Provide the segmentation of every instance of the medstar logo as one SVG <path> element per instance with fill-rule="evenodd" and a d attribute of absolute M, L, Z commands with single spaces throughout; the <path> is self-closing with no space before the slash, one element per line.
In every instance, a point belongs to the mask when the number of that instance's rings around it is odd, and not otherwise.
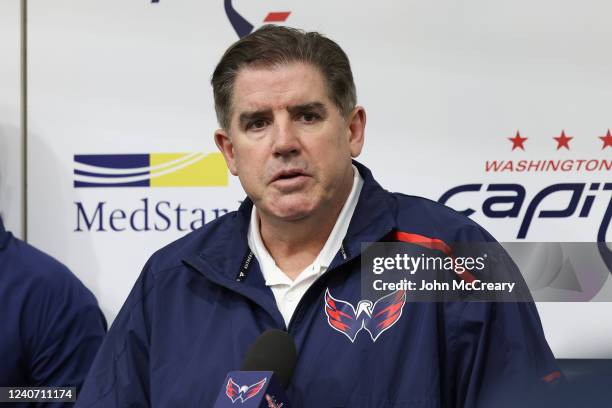
<path fill-rule="evenodd" d="M 406 300 L 406 291 L 397 291 L 383 297 L 373 303 L 369 300 L 363 300 L 359 301 L 355 309 L 351 303 L 334 298 L 327 288 L 324 300 L 325 301 L 324 308 L 329 325 L 335 330 L 343 334 L 353 343 L 359 333 L 362 329 L 368 332 L 373 342 L 376 342 L 382 333 L 389 329 L 400 319 Z"/>
<path fill-rule="evenodd" d="M 76 219 L 75 232 L 93 231 L 98 232 L 112 231 L 117 232 L 127 231 L 138 232 L 175 230 L 182 231 L 196 230 L 212 219 L 216 219 L 228 212 L 225 208 L 204 209 L 199 207 L 188 208 L 179 202 L 155 199 L 145 196 L 129 204 L 122 200 L 117 201 L 102 191 L 96 194 L 97 189 L 135 189 L 148 196 L 147 190 L 159 188 L 214 187 L 227 187 L 229 183 L 228 170 L 222 155 L 218 153 L 193 152 L 183 153 L 167 153 L 113 154 L 73 154 L 73 186 L 80 191 L 91 190 L 91 194 L 79 194 L 78 200 L 74 202 Z M 91 197 L 97 197 L 94 202 Z"/>
<path fill-rule="evenodd" d="M 222 155 L 218 153 L 190 152 L 192 153 L 157 153 L 135 154 L 74 154 L 74 188 L 141 187 L 187 187 L 228 186 L 228 170 Z"/>
<path fill-rule="evenodd" d="M 225 12 L 237 35 L 241 38 L 253 32 L 254 26 L 235 10 L 231 0 L 225 0 L 224 3 Z M 264 23 L 278 23 L 286 21 L 290 14 L 290 11 L 283 11 L 269 12 L 263 20 Z"/>

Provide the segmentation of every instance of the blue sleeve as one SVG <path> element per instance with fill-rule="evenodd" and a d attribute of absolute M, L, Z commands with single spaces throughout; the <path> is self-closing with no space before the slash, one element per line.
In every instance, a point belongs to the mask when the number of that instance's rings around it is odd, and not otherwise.
<path fill-rule="evenodd" d="M 455 389 L 453 406 L 462 407 L 478 407 L 499 406 L 503 402 L 517 402 L 546 391 L 546 388 L 563 379 L 545 339 L 535 305 L 531 303 L 495 303 L 471 302 L 465 304 L 455 330 L 451 333 L 452 379 Z"/>
<path fill-rule="evenodd" d="M 106 333 L 106 322 L 94 296 L 64 265 L 33 247 L 19 240 L 11 238 L 1 254 L 2 283 L 0 293 L 4 297 L 0 303 L 7 309 L 2 311 L 4 330 L 0 339 L 13 355 L 3 360 L 1 364 L 6 364 L 4 374 L 8 376 L 9 386 L 55 386 L 80 388 Z M 67 406 L 67 403 L 39 403 L 27 405 L 52 408 Z"/>
<path fill-rule="evenodd" d="M 34 316 L 37 308 L 40 316 L 39 326 L 34 328 L 36 339 L 31 341 L 30 365 L 30 381 L 33 386 L 74 386 L 79 388 L 82 384 L 89 368 L 101 344 L 106 331 L 106 321 L 94 297 L 67 269 L 51 274 L 46 284 L 41 284 L 31 295 L 32 301 L 26 304 L 24 316 Z"/>
<path fill-rule="evenodd" d="M 554 356 L 547 343 L 535 304 L 531 300 L 518 302 L 466 302 L 456 304 L 452 307 L 455 311 L 450 333 L 450 369 L 451 377 L 449 381 L 453 388 L 451 406 L 462 407 L 511 407 L 534 402 L 532 398 L 545 398 L 547 394 L 563 382 L 564 378 L 557 365 Z M 498 254 L 501 259 L 501 266 L 492 269 L 493 273 L 504 275 L 521 286 L 527 288 L 518 268 L 502 247 L 498 246 Z M 481 228 L 468 228 L 459 240 L 488 242 L 499 245 L 490 234 Z"/>
<path fill-rule="evenodd" d="M 89 372 L 82 390 L 77 399 L 76 407 L 98 407 L 103 408 L 124 407 L 128 406 L 134 408 L 150 406 L 149 367 L 150 333 L 151 329 L 148 312 L 154 299 L 154 290 L 153 277 L 147 271 L 147 265 L 136 282 L 126 301 L 112 325 Z"/>

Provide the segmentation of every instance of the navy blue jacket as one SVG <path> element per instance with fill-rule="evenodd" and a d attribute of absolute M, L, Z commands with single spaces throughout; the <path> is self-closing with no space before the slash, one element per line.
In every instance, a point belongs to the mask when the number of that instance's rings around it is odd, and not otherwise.
<path fill-rule="evenodd" d="M 482 396 L 493 393 L 501 379 L 513 379 L 520 387 L 551 381 L 559 377 L 552 354 L 545 340 L 536 309 L 532 303 L 486 303 L 480 302 L 406 303 L 400 318 L 374 341 L 364 329 L 352 340 L 330 324 L 326 310 L 326 290 L 334 297 L 356 305 L 360 300 L 360 243 L 385 240 L 399 231 L 448 242 L 493 240 L 491 236 L 471 220 L 436 202 L 386 191 L 373 178 L 369 170 L 356 162 L 365 183 L 342 247 L 328 269 L 305 293 L 287 328 L 255 259 L 244 262 L 248 253 L 247 234 L 252 204 L 247 198 L 239 208 L 160 250 L 150 258 L 109 332 L 92 368 L 77 403 L 77 407 L 212 407 L 227 372 L 238 369 L 249 345 L 265 330 L 275 328 L 287 330 L 295 339 L 299 357 L 288 395 L 294 407 L 473 407 Z M 238 279 L 241 269 L 246 271 L 246 279 Z"/>
<path fill-rule="evenodd" d="M 80 388 L 106 333 L 106 322 L 93 295 L 66 267 L 54 259 L 13 236 L 5 230 L 0 218 L 0 386 L 68 386 Z M 73 405 L 65 404 L 44 403 L 46 404 L 16 405 L 11 406 L 37 406 L 52 407 Z"/>

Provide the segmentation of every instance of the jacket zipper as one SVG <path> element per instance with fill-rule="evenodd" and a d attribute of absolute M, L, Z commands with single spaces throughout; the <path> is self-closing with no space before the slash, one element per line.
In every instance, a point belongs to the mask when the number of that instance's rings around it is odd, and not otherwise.
<path fill-rule="evenodd" d="M 340 251 L 343 258 L 345 261 L 348 257 L 348 256 L 345 250 L 344 246 L 344 242 L 341 243 Z"/>

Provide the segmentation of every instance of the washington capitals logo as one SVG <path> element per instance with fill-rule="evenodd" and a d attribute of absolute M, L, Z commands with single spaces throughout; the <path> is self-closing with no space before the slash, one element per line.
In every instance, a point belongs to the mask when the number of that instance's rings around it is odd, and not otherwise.
<path fill-rule="evenodd" d="M 253 32 L 254 26 L 240 14 L 235 9 L 232 4 L 232 0 L 224 0 L 224 6 L 227 16 L 237 35 L 241 38 Z M 264 23 L 281 23 L 286 21 L 291 12 L 289 11 L 282 11 L 278 12 L 269 12 L 263 20 Z"/>
<path fill-rule="evenodd" d="M 267 379 L 265 378 L 258 382 L 250 386 L 240 386 L 234 382 L 232 378 L 230 377 L 226 386 L 226 394 L 231 400 L 233 404 L 239 399 L 243 403 L 249 399 L 255 396 L 262 390 Z"/>
<path fill-rule="evenodd" d="M 398 290 L 381 298 L 374 303 L 369 300 L 363 300 L 359 301 L 356 308 L 351 304 L 345 301 L 333 298 L 328 288 L 325 295 L 325 312 L 330 326 L 334 329 L 343 334 L 353 343 L 359 332 L 363 329 L 367 331 L 374 342 L 378 339 L 381 334 L 390 328 L 400 319 L 406 300 L 406 292 Z"/>

